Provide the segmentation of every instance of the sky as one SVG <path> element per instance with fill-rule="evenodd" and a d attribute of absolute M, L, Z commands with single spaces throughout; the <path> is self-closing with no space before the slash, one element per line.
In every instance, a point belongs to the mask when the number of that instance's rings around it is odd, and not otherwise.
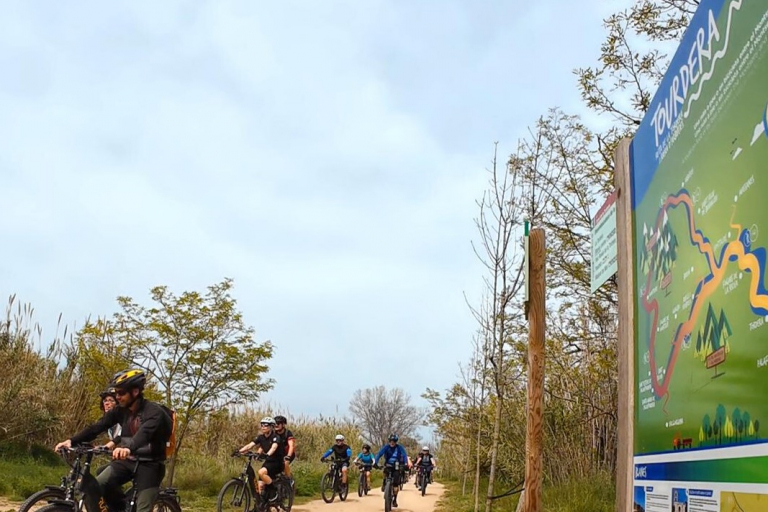
<path fill-rule="evenodd" d="M 496 140 L 503 158 L 548 107 L 559 106 L 571 113 L 584 112 L 572 69 L 595 64 L 603 37 L 602 19 L 628 2 L 616 0 L 474 0 L 404 0 L 290 1 L 276 2 L 238 1 L 220 2 L 7 2 L 0 5 L 0 199 L 5 213 L 0 219 L 0 301 L 15 293 L 19 302 L 32 303 L 46 340 L 52 338 L 59 313 L 69 326 L 81 326 L 86 318 L 113 314 L 119 294 L 149 304 L 149 288 L 165 284 L 177 293 L 204 288 L 227 277 L 234 279 L 233 295 L 258 340 L 271 340 L 276 347 L 269 374 L 277 384 L 263 399 L 298 415 L 344 414 L 354 390 L 379 385 L 404 387 L 419 405 L 426 387 L 443 390 L 457 380 L 458 363 L 468 360 L 476 324 L 464 300 L 480 301 L 483 271 L 469 243 L 478 236 L 473 222 Z"/>

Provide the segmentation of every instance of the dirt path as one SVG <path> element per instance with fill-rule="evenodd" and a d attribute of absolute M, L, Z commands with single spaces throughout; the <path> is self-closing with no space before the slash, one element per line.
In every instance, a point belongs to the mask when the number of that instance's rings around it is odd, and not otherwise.
<path fill-rule="evenodd" d="M 6 512 L 10 511 L 17 512 L 22 502 L 13 502 L 4 497 L 0 497 L 0 512 Z"/>
<path fill-rule="evenodd" d="M 337 497 L 331 504 L 327 504 L 321 500 L 311 502 L 298 506 L 293 507 L 292 512 L 384 512 L 384 501 L 380 488 L 373 489 L 368 496 L 358 497 L 354 483 L 346 501 L 342 502 Z M 444 490 L 442 484 L 436 483 L 428 485 L 426 495 L 422 497 L 412 482 L 408 482 L 398 496 L 398 507 L 392 512 L 433 512 L 436 504 Z"/>

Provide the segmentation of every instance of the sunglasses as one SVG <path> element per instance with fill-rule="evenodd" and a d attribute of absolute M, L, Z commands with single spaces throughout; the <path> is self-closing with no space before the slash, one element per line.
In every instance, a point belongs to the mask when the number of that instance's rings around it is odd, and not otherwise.
<path fill-rule="evenodd" d="M 127 390 L 117 389 L 119 390 L 115 390 L 115 394 L 118 396 L 123 396 L 129 393 L 128 392 Z"/>
<path fill-rule="evenodd" d="M 270 427 L 273 425 L 269 423 L 261 423 L 261 426 L 264 427 Z"/>

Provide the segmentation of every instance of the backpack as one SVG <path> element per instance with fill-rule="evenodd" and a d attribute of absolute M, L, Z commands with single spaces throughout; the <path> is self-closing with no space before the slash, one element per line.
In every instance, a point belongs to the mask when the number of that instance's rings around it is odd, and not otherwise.
<path fill-rule="evenodd" d="M 175 452 L 176 438 L 177 419 L 177 415 L 175 410 L 171 409 L 163 404 L 158 404 L 168 416 L 171 422 L 171 430 L 170 435 L 166 444 L 165 455 L 166 453 L 166 458 L 171 458 Z"/>

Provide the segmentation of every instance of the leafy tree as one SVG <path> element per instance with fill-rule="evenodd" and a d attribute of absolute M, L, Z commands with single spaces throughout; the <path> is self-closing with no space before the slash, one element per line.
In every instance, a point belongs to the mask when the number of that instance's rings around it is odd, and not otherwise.
<path fill-rule="evenodd" d="M 416 429 L 423 422 L 424 412 L 412 404 L 410 395 L 400 388 L 387 389 L 383 386 L 355 391 L 349 405 L 350 411 L 354 417 L 359 419 L 362 432 L 366 440 L 372 444 L 380 446 L 386 443 L 389 435 L 395 433 L 402 438 L 416 438 Z"/>
<path fill-rule="evenodd" d="M 146 369 L 152 376 L 151 382 L 161 394 L 165 403 L 176 410 L 179 417 L 175 453 L 170 463 L 167 485 L 172 485 L 176 461 L 190 427 L 194 420 L 225 406 L 252 402 L 273 386 L 273 381 L 264 377 L 268 369 L 265 362 L 272 357 L 273 347 L 270 341 L 259 343 L 254 340 L 254 328 L 245 325 L 242 314 L 236 307 L 236 300 L 229 294 L 234 285 L 230 278 L 208 287 L 207 293 L 185 292 L 177 296 L 164 286 L 153 287 L 150 294 L 154 304 L 150 307 L 142 306 L 129 297 L 118 297 L 120 309 L 111 319 L 87 324 L 79 334 L 80 342 L 88 347 L 98 340 L 105 340 L 134 365 Z"/>

